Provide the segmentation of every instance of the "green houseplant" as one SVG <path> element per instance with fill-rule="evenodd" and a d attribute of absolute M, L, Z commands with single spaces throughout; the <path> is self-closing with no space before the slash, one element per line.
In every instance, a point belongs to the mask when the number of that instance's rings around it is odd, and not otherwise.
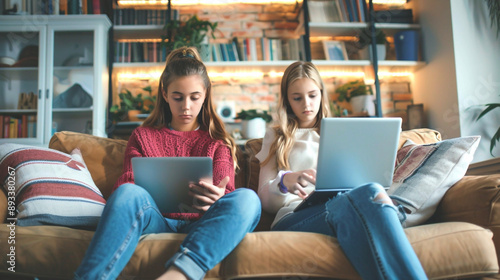
<path fill-rule="evenodd" d="M 141 89 L 148 93 L 147 95 L 143 95 L 143 93 L 140 93 L 134 96 L 128 89 L 124 89 L 124 92 L 119 93 L 120 102 L 119 105 L 115 104 L 116 105 L 111 106 L 110 111 L 112 114 L 111 120 L 116 121 L 122 121 L 126 119 L 131 111 L 136 111 L 136 114 L 141 113 L 147 114 L 152 112 L 154 105 L 156 101 L 156 96 L 152 96 L 152 89 L 150 85 Z"/>
<path fill-rule="evenodd" d="M 213 23 L 209 21 L 201 20 L 195 15 L 184 22 L 178 20 L 172 20 L 166 23 L 163 29 L 167 32 L 161 36 L 162 42 L 162 46 L 166 48 L 167 54 L 173 50 L 185 46 L 189 46 L 196 47 L 200 52 L 200 54 L 204 60 L 205 52 L 205 47 L 208 51 L 208 40 L 207 36 L 210 30 L 211 37 L 215 39 L 214 31 L 219 23 L 215 22 Z"/>
<path fill-rule="evenodd" d="M 491 21 L 491 25 L 492 29 L 495 26 L 497 30 L 496 35 L 498 39 L 500 32 L 500 2 L 497 0 L 486 0 L 488 8 Z M 500 103 L 490 103 L 483 105 L 487 107 L 477 116 L 476 122 L 483 117 L 488 113 L 497 108 L 500 108 Z M 500 126 L 496 132 L 493 136 L 490 142 L 490 153 L 493 157 L 493 150 L 496 145 L 496 143 L 500 141 Z"/>
<path fill-rule="evenodd" d="M 242 136 L 248 139 L 256 138 L 260 138 L 264 137 L 266 128 L 266 123 L 272 122 L 272 117 L 267 111 L 263 111 L 253 109 L 249 110 L 243 110 L 238 113 L 235 119 L 242 119 L 242 128 L 241 130 Z"/>
<path fill-rule="evenodd" d="M 497 31 L 497 39 L 500 34 L 500 2 L 497 0 L 486 0 L 489 11 L 489 15 L 491 20 L 491 24 L 492 28 L 495 24 Z"/>
<path fill-rule="evenodd" d="M 269 123 L 268 122 L 272 121 L 272 116 L 266 111 L 259 111 L 255 109 L 250 109 L 252 110 L 242 110 L 239 112 L 235 118 L 236 119 L 247 120 L 251 120 L 255 118 L 262 118 L 265 122 Z"/>
<path fill-rule="evenodd" d="M 373 95 L 373 92 L 371 86 L 365 84 L 364 81 L 360 80 L 356 80 L 344 84 L 336 89 L 335 92 L 340 95 L 338 95 L 338 101 L 340 102 L 347 101 L 345 102 L 350 102 L 353 97 L 365 95 Z"/>
<path fill-rule="evenodd" d="M 358 43 L 360 48 L 363 48 L 370 45 L 372 40 L 370 31 L 368 28 L 363 30 L 364 31 L 357 35 L 358 39 Z M 375 41 L 376 39 L 376 44 L 384 44 L 384 46 L 387 42 L 386 35 L 381 29 L 377 29 L 376 32 L 376 36 Z"/>
<path fill-rule="evenodd" d="M 362 32 L 358 34 L 358 46 L 360 50 L 360 59 L 364 60 L 367 59 L 373 60 L 372 50 L 370 45 L 372 41 L 371 35 L 371 31 L 367 28 L 362 31 Z M 377 55 L 378 60 L 385 60 L 386 52 L 386 42 L 387 44 L 386 34 L 382 30 L 378 29 L 376 31 L 376 35 L 375 39 L 376 43 Z"/>
<path fill-rule="evenodd" d="M 478 116 L 476 120 L 476 121 L 480 119 L 486 115 L 488 113 L 493 110 L 497 108 L 500 108 L 500 103 L 490 103 L 485 105 L 486 107 Z M 490 153 L 493 157 L 493 150 L 496 144 L 496 142 L 500 141 L 500 127 L 499 127 L 494 135 L 491 140 L 490 145 Z"/>
<path fill-rule="evenodd" d="M 365 112 L 370 116 L 375 115 L 375 106 L 373 100 L 373 93 L 371 85 L 366 85 L 363 80 L 356 80 L 347 83 L 337 88 L 335 92 L 339 94 L 338 97 L 338 101 L 341 102 L 345 101 L 350 103 L 352 108 L 352 112 L 353 114 Z"/>

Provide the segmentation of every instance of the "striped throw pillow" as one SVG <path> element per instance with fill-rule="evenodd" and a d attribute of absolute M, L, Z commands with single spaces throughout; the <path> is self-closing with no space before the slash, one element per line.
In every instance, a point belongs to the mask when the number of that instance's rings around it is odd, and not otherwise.
<path fill-rule="evenodd" d="M 480 140 L 480 136 L 470 136 L 444 140 L 439 142 L 429 144 L 419 145 L 408 139 L 403 147 L 398 151 L 395 170 L 393 179 L 393 183 L 387 192 L 391 197 L 406 208 L 410 212 L 407 216 L 405 227 L 415 226 L 423 223 L 429 219 L 435 212 L 439 203 L 449 188 L 450 188 L 464 176 L 478 146 Z"/>
<path fill-rule="evenodd" d="M 17 214 L 17 225 L 22 226 L 47 225 L 56 225 L 88 229 L 94 229 L 98 222 L 105 204 L 105 201 L 100 191 L 95 185 L 82 157 L 79 149 L 72 150 L 71 155 L 51 149 L 9 143 L 0 145 L 0 180 L 9 197 L 15 194 L 15 199 Z M 10 211 L 7 216 L 12 217 Z"/>

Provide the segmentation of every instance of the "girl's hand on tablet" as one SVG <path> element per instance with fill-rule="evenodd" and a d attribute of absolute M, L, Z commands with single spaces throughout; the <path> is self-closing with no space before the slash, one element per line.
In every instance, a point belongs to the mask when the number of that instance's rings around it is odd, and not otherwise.
<path fill-rule="evenodd" d="M 210 207 L 213 204 L 225 194 L 226 185 L 229 181 L 229 177 L 227 176 L 220 181 L 219 185 L 216 186 L 210 183 L 203 181 L 198 182 L 198 184 L 190 184 L 189 186 L 190 190 L 189 194 L 194 197 L 194 201 L 193 206 L 196 209 L 203 211 L 207 211 Z"/>

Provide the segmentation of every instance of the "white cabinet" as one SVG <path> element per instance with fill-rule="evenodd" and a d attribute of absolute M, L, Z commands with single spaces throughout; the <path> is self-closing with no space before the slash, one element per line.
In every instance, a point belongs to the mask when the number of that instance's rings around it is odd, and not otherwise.
<path fill-rule="evenodd" d="M 0 142 L 13 142 L 29 144 L 47 145 L 54 132 L 65 130 L 92 134 L 99 136 L 106 136 L 106 124 L 108 97 L 108 69 L 107 64 L 108 42 L 108 31 L 111 24 L 105 15 L 38 16 L 0 16 L 0 115 L 1 125 Z"/>

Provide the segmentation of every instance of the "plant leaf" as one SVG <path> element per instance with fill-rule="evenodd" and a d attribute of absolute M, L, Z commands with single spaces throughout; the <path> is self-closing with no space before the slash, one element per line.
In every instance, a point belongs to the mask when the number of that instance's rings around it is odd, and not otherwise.
<path fill-rule="evenodd" d="M 494 135 L 491 140 L 490 145 L 490 153 L 493 157 L 494 156 L 493 154 L 493 150 L 496 144 L 496 142 L 500 141 L 500 126 L 499 128 Z"/>
<path fill-rule="evenodd" d="M 476 120 L 478 120 L 484 116 L 486 114 L 492 110 L 496 108 L 500 107 L 500 103 L 490 103 L 485 105 L 488 106 L 480 113 Z"/>

